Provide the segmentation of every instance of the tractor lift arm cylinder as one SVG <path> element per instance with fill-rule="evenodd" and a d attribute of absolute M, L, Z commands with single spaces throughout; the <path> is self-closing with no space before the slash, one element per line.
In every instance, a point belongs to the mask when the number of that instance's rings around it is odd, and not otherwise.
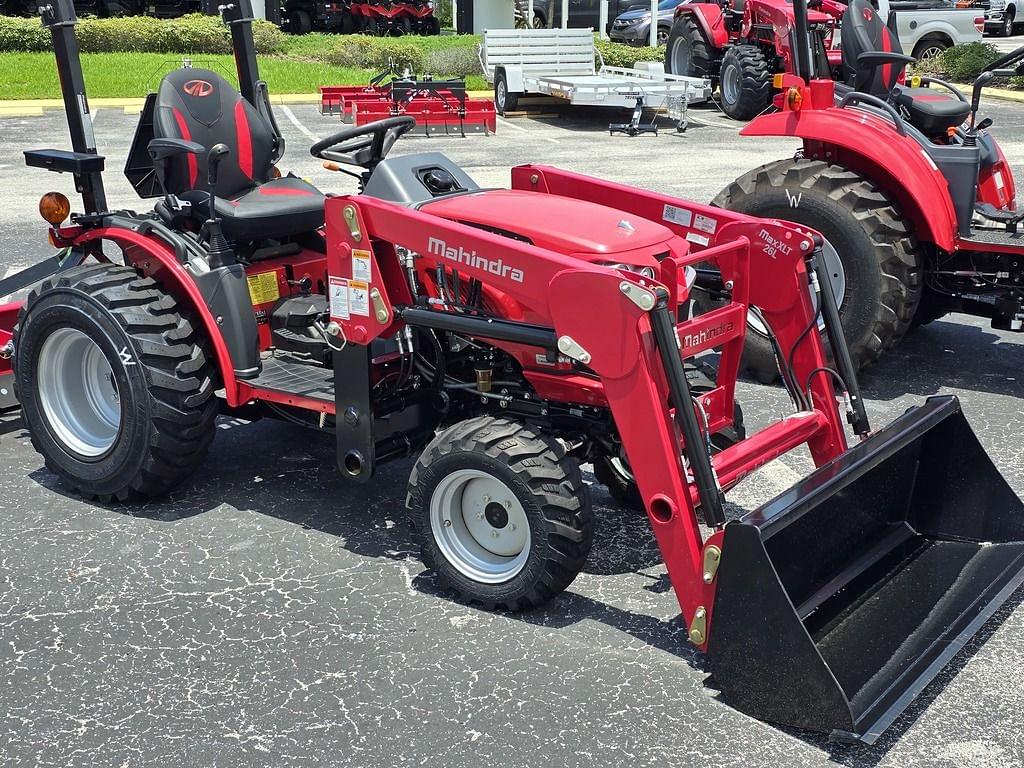
<path fill-rule="evenodd" d="M 820 239 L 815 237 L 816 245 L 812 261 L 814 272 L 817 278 L 820 307 L 826 331 L 838 371 L 844 382 L 850 401 L 852 411 L 850 422 L 856 435 L 866 437 L 871 430 L 861 394 L 855 368 L 842 327 L 837 303 L 833 291 L 830 276 L 822 255 Z"/>
<path fill-rule="evenodd" d="M 724 497 L 716 478 L 709 454 L 704 448 L 705 439 L 701 432 L 688 382 L 686 378 L 675 322 L 664 292 L 659 292 L 658 302 L 650 314 L 652 329 L 665 371 L 677 422 L 683 433 L 686 454 L 697 485 L 704 521 L 710 527 L 719 527 L 725 524 Z"/>

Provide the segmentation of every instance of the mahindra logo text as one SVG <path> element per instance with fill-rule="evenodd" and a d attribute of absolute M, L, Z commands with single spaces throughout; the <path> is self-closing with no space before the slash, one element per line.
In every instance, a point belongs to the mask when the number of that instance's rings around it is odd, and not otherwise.
<path fill-rule="evenodd" d="M 431 236 L 428 241 L 428 252 L 466 266 L 478 269 L 520 283 L 524 282 L 524 274 L 522 270 L 507 264 L 501 258 L 491 259 L 479 255 L 474 251 L 468 251 L 461 247 L 451 247 L 443 240 Z"/>
<path fill-rule="evenodd" d="M 734 329 L 734 323 L 731 321 L 725 321 L 716 326 L 711 327 L 692 333 L 688 333 L 683 336 L 682 343 L 684 349 L 702 345 L 728 334 Z"/>

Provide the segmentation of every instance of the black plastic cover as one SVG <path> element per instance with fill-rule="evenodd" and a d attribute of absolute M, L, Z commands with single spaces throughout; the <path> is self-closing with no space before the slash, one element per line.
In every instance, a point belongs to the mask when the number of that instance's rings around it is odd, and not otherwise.
<path fill-rule="evenodd" d="M 57 172 L 68 172 L 80 175 L 92 173 L 101 173 L 104 169 L 105 158 L 101 155 L 54 149 L 24 150 L 26 164 L 31 167 L 38 167 Z"/>

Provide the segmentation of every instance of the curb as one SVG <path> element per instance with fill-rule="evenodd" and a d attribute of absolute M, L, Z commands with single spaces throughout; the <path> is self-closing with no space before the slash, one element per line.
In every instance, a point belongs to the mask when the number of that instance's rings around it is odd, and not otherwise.
<path fill-rule="evenodd" d="M 986 87 L 983 92 L 984 97 L 992 98 L 1007 101 L 1020 102 L 1024 102 L 1024 91 L 1003 89 Z M 969 96 L 973 89 L 973 84 L 964 84 L 952 83 L 954 86 Z"/>

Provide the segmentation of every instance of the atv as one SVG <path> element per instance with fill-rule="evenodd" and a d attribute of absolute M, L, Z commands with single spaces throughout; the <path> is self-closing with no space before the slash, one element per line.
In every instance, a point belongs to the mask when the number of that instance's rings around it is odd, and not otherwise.
<path fill-rule="evenodd" d="M 740 132 L 745 136 L 789 136 L 803 139 L 803 147 L 794 157 L 769 163 L 740 177 L 716 198 L 715 204 L 754 215 L 779 216 L 814 228 L 825 237 L 824 248 L 851 353 L 858 366 L 869 365 L 889 350 L 909 331 L 954 311 L 990 318 L 993 328 L 1018 331 L 1024 328 L 1023 234 L 1018 230 L 1024 211 L 1017 206 L 1014 176 L 991 130 L 992 119 L 978 117 L 983 88 L 994 80 L 1024 74 L 1024 47 L 990 64 L 975 82 L 971 96 L 936 78 L 915 76 L 902 83 L 912 58 L 902 54 L 898 37 L 866 0 L 853 0 L 843 20 L 844 83 L 797 75 L 780 76 L 779 112 L 758 117 Z M 763 326 L 754 321 L 746 353 L 749 365 L 763 381 L 777 377 L 773 349 Z M 802 2 L 793 4 L 799 20 Z"/>
<path fill-rule="evenodd" d="M 571 584 L 589 555 L 595 522 L 591 491 L 580 467 L 589 463 L 647 516 L 694 645 L 727 701 L 758 718 L 847 738 L 873 742 L 1024 580 L 1024 507 L 990 462 L 953 397 L 932 398 L 875 433 L 870 429 L 824 264 L 821 235 L 799 225 L 722 210 L 545 166 L 514 167 L 511 189 L 483 189 L 442 153 L 389 154 L 416 121 L 405 115 L 344 129 L 310 147 L 326 170 L 355 176 L 360 194 L 330 195 L 280 168 L 285 149 L 255 57 L 248 0 L 221 6 L 233 40 L 240 90 L 209 70 L 186 68 L 169 73 L 144 105 L 125 171 L 141 197 L 156 199 L 151 213 L 109 209 L 74 34 L 71 0 L 56 0 L 42 11 L 54 44 L 73 148 L 27 151 L 28 165 L 72 175 L 84 209 L 71 215 L 68 197 L 51 191 L 39 203 L 56 256 L 0 282 L 0 296 L 34 284 L 27 300 L 0 307 L 0 389 L 14 382 L 32 444 L 66 487 L 88 498 L 130 504 L 168 492 L 206 460 L 219 414 L 278 419 L 333 437 L 339 473 L 353 483 L 369 483 L 382 461 L 410 458 L 407 504 L 424 562 L 458 598 L 488 608 L 519 610 L 547 603 Z M 772 329 L 793 410 L 747 436 L 734 397 L 748 313 Z M 723 494 L 762 465 L 805 445 L 819 469 L 754 512 L 729 520 Z M 718 307 L 692 316 L 688 301 L 697 287 L 716 295 Z M 836 362 L 829 366 L 816 327 L 821 320 Z M 848 448 L 844 414 L 859 443 Z"/>

